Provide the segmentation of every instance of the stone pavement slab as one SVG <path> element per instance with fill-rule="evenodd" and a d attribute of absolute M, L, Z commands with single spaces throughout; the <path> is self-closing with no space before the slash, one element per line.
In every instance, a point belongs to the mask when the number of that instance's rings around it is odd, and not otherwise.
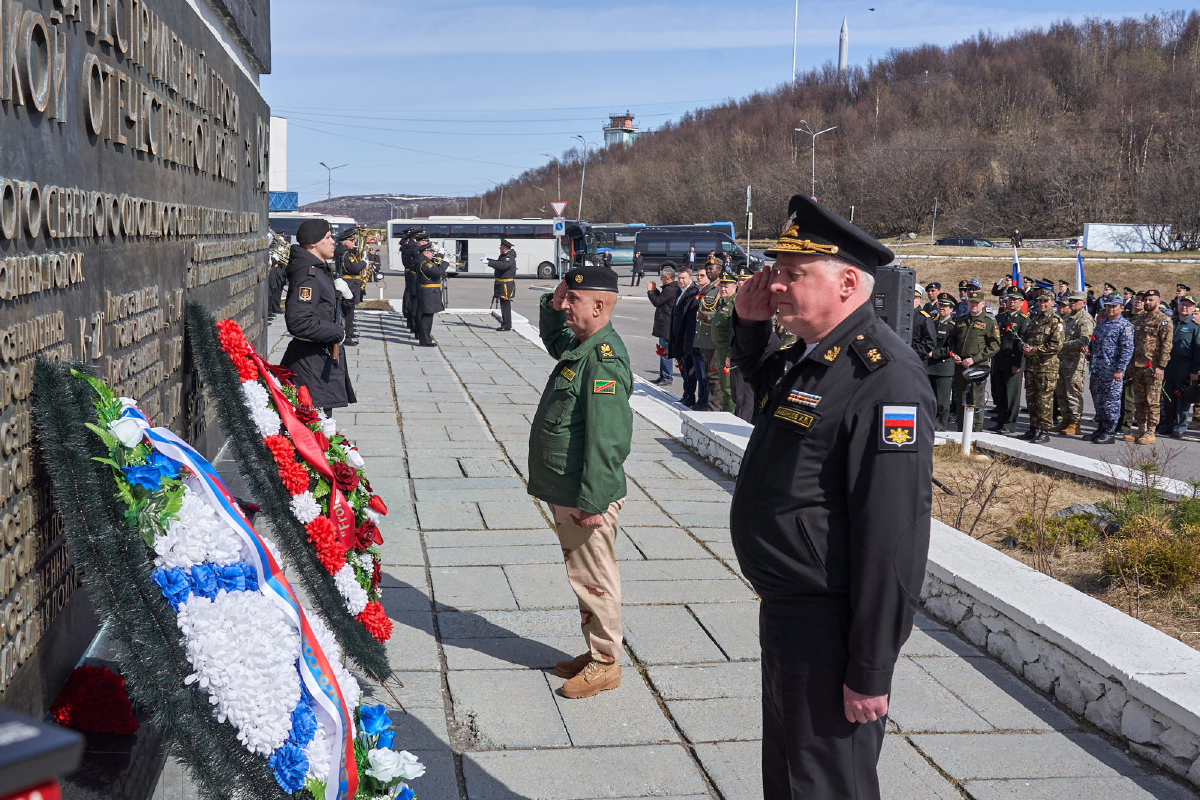
<path fill-rule="evenodd" d="M 453 699 L 455 719 L 468 733 L 475 748 L 482 749 L 570 746 L 571 742 L 544 673 L 530 670 L 489 670 L 485 671 L 451 671 L 448 675 L 450 690 Z"/>
<path fill-rule="evenodd" d="M 1138 776 L 1148 772 L 1144 766 L 1125 754 L 1098 733 L 994 733 L 982 738 L 968 734 L 954 733 L 949 734 L 918 734 L 910 737 L 912 742 L 945 773 L 958 780 L 1032 778 L 1115 778 L 1121 775 Z"/>
<path fill-rule="evenodd" d="M 622 610 L 622 620 L 626 641 L 640 662 L 646 664 L 713 662 L 726 661 L 725 655 L 683 605 L 643 606 L 625 604 Z"/>
<path fill-rule="evenodd" d="M 430 570 L 438 610 L 454 609 L 466 611 L 480 609 L 516 609 L 517 605 L 502 567 L 496 566 L 476 567 L 435 567 Z"/>
<path fill-rule="evenodd" d="M 656 698 L 635 669 L 627 667 L 622 669 L 622 684 L 615 689 L 584 700 L 566 699 L 556 692 L 554 698 L 571 739 L 572 745 L 576 747 L 677 742 L 680 737 L 657 704 Z M 549 676 L 550 684 L 557 689 L 563 683 L 563 679 Z"/>

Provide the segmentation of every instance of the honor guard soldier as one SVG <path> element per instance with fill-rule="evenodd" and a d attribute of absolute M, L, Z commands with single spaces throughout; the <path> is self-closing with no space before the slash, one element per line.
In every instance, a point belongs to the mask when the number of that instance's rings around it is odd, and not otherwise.
<path fill-rule="evenodd" d="M 732 361 L 768 391 L 745 452 L 732 501 L 730 529 L 740 568 L 760 597 L 760 633 L 763 698 L 762 772 L 764 800 L 799 800 L 803 798 L 879 798 L 877 761 L 882 746 L 894 665 L 911 628 L 925 571 L 930 527 L 934 399 L 917 354 L 874 313 L 871 299 L 876 268 L 893 260 L 893 253 L 865 232 L 801 194 L 789 203 L 789 223 L 780 240 L 764 254 L 776 259 L 774 268 L 764 267 L 739 291 L 735 304 Z M 801 338 L 786 352 L 775 349 L 771 318 Z"/>
<path fill-rule="evenodd" d="M 566 679 L 560 691 L 565 698 L 586 698 L 620 685 L 623 648 L 620 578 L 615 554 L 619 512 L 628 493 L 623 465 L 631 449 L 632 413 L 629 403 L 633 382 L 628 353 L 610 321 L 617 298 L 617 275 L 604 266 L 586 265 L 570 270 L 553 294 L 540 297 L 539 334 L 549 354 L 558 359 L 545 387 L 530 428 L 528 465 L 528 493 L 549 505 L 565 561 L 569 581 L 578 601 L 582 631 L 588 651 L 556 665 L 555 674 Z"/>
<path fill-rule="evenodd" d="M 1182 398 L 1183 390 L 1197 380 L 1197 374 L 1200 370 L 1200 326 L 1192 319 L 1196 304 L 1194 297 L 1185 294 L 1176 298 L 1175 305 L 1177 310 L 1173 325 L 1173 334 L 1171 355 L 1165 371 L 1163 384 L 1160 432 L 1178 439 L 1182 438 L 1188 427 L 1188 402 Z"/>
<path fill-rule="evenodd" d="M 996 321 L 985 313 L 985 295 L 980 288 L 972 288 L 967 292 L 968 313 L 956 322 L 952 357 L 956 366 L 955 373 L 955 390 L 959 400 L 959 430 L 963 429 L 965 418 L 964 407 L 971 404 L 975 409 L 972 426 L 975 432 L 982 431 L 984 412 L 986 404 L 987 385 L 983 381 L 969 386 L 963 378 L 963 371 L 972 367 L 988 364 L 1001 347 Z"/>
<path fill-rule="evenodd" d="M 936 399 L 935 431 L 945 431 L 949 429 L 949 423 L 955 367 L 952 355 L 955 329 L 955 323 L 952 316 L 956 305 L 954 297 L 948 293 L 941 293 L 938 297 L 937 304 L 938 314 L 934 322 L 934 345 L 932 353 L 926 365 L 926 372 Z"/>
<path fill-rule="evenodd" d="M 328 221 L 322 219 L 309 219 L 300 224 L 296 234 L 297 244 L 292 246 L 288 261 L 288 297 L 285 310 L 287 330 L 293 336 L 280 363 L 295 374 L 294 383 L 307 387 L 314 406 L 330 411 L 357 402 L 348 373 L 345 351 L 339 346 L 345 340 L 345 331 L 340 322 L 341 297 L 328 263 L 333 258 L 335 244 Z"/>
<path fill-rule="evenodd" d="M 915 288 L 914 309 L 916 313 L 913 320 L 912 347 L 924 365 L 932 355 L 936 340 L 936 332 L 934 316 L 924 310 L 923 305 L 924 294 L 919 288 Z"/>
<path fill-rule="evenodd" d="M 996 416 L 995 425 L 989 430 L 999 433 L 1014 433 L 1021 406 L 1022 375 L 1025 364 L 1025 355 L 1022 349 L 1025 334 L 1029 324 L 1029 315 L 1021 311 L 1024 300 L 1023 292 L 1012 287 L 1001 298 L 1003 309 L 996 317 L 997 328 L 1000 336 L 1000 350 L 994 358 L 990 377 Z"/>
<path fill-rule="evenodd" d="M 431 336 L 434 315 L 444 310 L 442 298 L 442 281 L 446 272 L 445 262 L 435 254 L 433 245 L 426 240 L 419 248 L 415 272 L 416 289 L 414 307 L 418 315 L 417 330 L 418 345 L 424 347 L 436 347 L 437 343 Z"/>
<path fill-rule="evenodd" d="M 1086 309 L 1086 296 L 1076 290 L 1066 295 L 1070 310 L 1064 317 L 1064 342 L 1059 358 L 1059 376 L 1055 392 L 1058 407 L 1063 415 L 1063 421 L 1054 430 L 1065 435 L 1078 435 L 1080 421 L 1083 411 L 1083 386 L 1088 363 L 1088 349 L 1096 323 Z"/>
<path fill-rule="evenodd" d="M 1052 425 L 1053 396 L 1059 373 L 1059 355 L 1064 339 L 1064 323 L 1054 309 L 1054 295 L 1050 288 L 1040 287 L 1035 294 L 1036 310 L 1032 313 L 1022 349 L 1026 357 L 1026 402 L 1030 417 L 1030 429 L 1019 438 L 1037 443 L 1049 442 L 1048 431 Z"/>
<path fill-rule="evenodd" d="M 1134 402 L 1134 416 L 1137 426 L 1136 432 L 1123 436 L 1124 440 L 1144 444 L 1154 444 L 1160 413 L 1160 396 L 1166 366 L 1170 358 L 1173 340 L 1173 330 L 1170 319 L 1160 310 L 1161 295 L 1155 288 L 1145 291 L 1144 311 L 1133 320 L 1135 334 L 1132 361 L 1129 368 Z"/>
<path fill-rule="evenodd" d="M 501 324 L 497 331 L 512 331 L 511 303 L 515 296 L 516 252 L 511 243 L 506 238 L 502 238 L 500 244 L 500 255 L 498 259 L 485 259 L 488 266 L 495 271 L 493 300 L 498 300 L 501 312 Z"/>
<path fill-rule="evenodd" d="M 362 301 L 363 293 L 362 278 L 366 270 L 366 265 L 360 257 L 355 247 L 357 229 L 352 229 L 339 235 L 336 239 L 334 260 L 337 276 L 343 279 L 350 293 L 349 298 L 343 294 L 342 313 L 346 335 L 345 346 L 354 346 L 358 344 L 354 320 L 355 306 Z"/>
<path fill-rule="evenodd" d="M 1123 381 L 1133 351 L 1134 327 L 1123 315 L 1123 302 L 1121 297 L 1114 292 L 1101 298 L 1101 318 L 1097 323 L 1090 348 L 1090 368 L 1089 385 L 1096 416 L 1097 428 L 1090 438 L 1092 442 L 1099 444 L 1111 444 L 1119 419 Z"/>
<path fill-rule="evenodd" d="M 716 308 L 713 313 L 711 333 L 714 349 L 714 361 L 717 377 L 717 391 L 721 404 L 717 410 L 736 414 L 737 408 L 732 384 L 734 371 L 729 357 L 730 349 L 730 330 L 735 297 L 737 289 L 737 277 L 731 272 L 723 270 L 717 281 L 719 300 Z M 753 401 L 751 396 L 749 404 L 752 412 Z"/>
<path fill-rule="evenodd" d="M 421 248 L 429 243 L 428 237 L 422 229 L 411 229 L 407 249 L 402 251 L 402 261 L 403 253 L 407 252 L 408 256 L 405 266 L 405 287 L 407 303 L 409 329 L 414 335 L 418 334 L 420 318 L 420 294 L 417 272 L 418 265 L 421 260 Z"/>

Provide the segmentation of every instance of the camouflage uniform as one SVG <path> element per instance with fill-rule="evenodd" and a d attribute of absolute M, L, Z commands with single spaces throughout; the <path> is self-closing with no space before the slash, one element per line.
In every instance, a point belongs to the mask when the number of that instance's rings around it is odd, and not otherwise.
<path fill-rule="evenodd" d="M 1132 323 L 1122 316 L 1114 320 L 1102 319 L 1096 324 L 1090 359 L 1090 389 L 1098 425 L 1110 433 L 1115 430 L 1119 418 L 1123 381 L 1112 378 L 1115 372 L 1126 373 L 1133 350 L 1134 331 Z"/>
<path fill-rule="evenodd" d="M 1134 414 L 1138 427 L 1137 436 L 1126 436 L 1127 440 L 1132 441 L 1144 435 L 1152 435 L 1159 422 L 1162 379 L 1155 374 L 1155 369 L 1165 369 L 1169 360 L 1172 347 L 1173 330 L 1171 321 L 1158 307 L 1139 316 L 1134 323 L 1134 351 L 1129 369 L 1132 379 L 1135 408 Z"/>
<path fill-rule="evenodd" d="M 1026 403 L 1029 409 L 1031 430 L 1048 430 L 1052 427 L 1053 397 L 1059 371 L 1059 355 L 1064 339 L 1064 327 L 1062 319 L 1058 314 L 1051 310 L 1044 313 L 1037 311 L 1030 315 L 1030 323 L 1024 338 L 1026 343 L 1034 349 L 1026 357 Z"/>
<path fill-rule="evenodd" d="M 1024 343 L 1024 337 L 1029 324 L 1029 315 L 1018 310 L 1011 312 L 1005 311 L 998 314 L 996 318 L 1001 345 L 1000 350 L 992 362 L 991 385 L 997 420 L 995 430 L 1014 430 L 1019 414 L 1021 402 L 1022 370 L 1025 365 L 1025 356 L 1021 348 Z M 1013 373 L 1014 366 L 1018 371 Z"/>
<path fill-rule="evenodd" d="M 1055 395 L 1058 407 L 1063 415 L 1063 429 L 1078 424 L 1083 412 L 1083 390 L 1088 358 L 1082 352 L 1089 344 L 1097 323 L 1085 309 L 1064 316 L 1064 342 L 1059 358 L 1059 372 Z"/>

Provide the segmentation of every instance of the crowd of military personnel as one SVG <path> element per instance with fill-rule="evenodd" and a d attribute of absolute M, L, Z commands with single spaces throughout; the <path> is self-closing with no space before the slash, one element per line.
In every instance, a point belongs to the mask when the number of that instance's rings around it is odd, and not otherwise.
<path fill-rule="evenodd" d="M 994 314 L 979 280 L 962 280 L 957 299 L 934 281 L 915 291 L 914 308 L 918 310 L 911 344 L 923 361 L 937 400 L 936 428 L 950 431 L 952 420 L 959 431 L 971 415 L 974 431 L 982 430 L 989 387 L 995 418 L 989 431 L 1016 434 L 1023 383 L 1030 423 L 1020 438 L 1037 443 L 1049 442 L 1050 433 L 1087 436 L 1092 442 L 1109 445 L 1122 430 L 1126 441 L 1153 445 L 1158 434 L 1182 439 L 1190 427 L 1200 431 L 1197 374 L 1200 369 L 1200 312 L 1187 284 L 1177 284 L 1174 300 L 1164 306 L 1158 289 L 1118 291 L 1107 283 L 1102 293 L 1070 291 L 1066 282 L 1039 281 L 1022 288 L 1005 279 L 995 282 L 990 293 L 1000 304 Z M 1095 411 L 1095 428 L 1085 433 L 1083 391 L 1088 386 Z"/>

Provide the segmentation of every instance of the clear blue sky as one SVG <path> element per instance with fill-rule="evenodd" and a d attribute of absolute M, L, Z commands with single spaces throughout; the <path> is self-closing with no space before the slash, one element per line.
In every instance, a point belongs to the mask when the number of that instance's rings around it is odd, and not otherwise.
<path fill-rule="evenodd" d="M 319 163 L 350 165 L 333 173 L 333 195 L 393 192 L 474 195 L 547 160 L 543 153 L 559 155 L 577 144 L 576 133 L 599 145 L 608 113 L 630 110 L 643 130 L 656 128 L 686 111 L 777 86 L 791 78 L 793 1 L 715 2 L 711 0 L 647 0 L 639 3 L 520 0 L 504 3 L 445 0 L 424 3 L 354 0 L 276 0 L 272 3 L 273 73 L 262 78 L 262 90 L 274 113 L 289 118 L 288 187 L 308 203 L 326 196 L 326 171 Z M 836 60 L 841 17 L 848 17 L 851 64 L 865 64 L 890 50 L 925 43 L 948 45 L 984 30 L 1002 34 L 1090 16 L 1120 17 L 1133 7 L 1108 0 L 1011 0 L 1003 5 L 963 0 L 863 0 L 853 3 L 800 1 L 798 72 Z"/>

